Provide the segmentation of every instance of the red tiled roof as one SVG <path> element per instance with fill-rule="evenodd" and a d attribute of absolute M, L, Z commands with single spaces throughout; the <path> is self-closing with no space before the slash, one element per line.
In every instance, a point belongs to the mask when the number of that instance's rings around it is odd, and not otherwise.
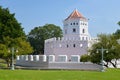
<path fill-rule="evenodd" d="M 86 18 L 82 16 L 82 14 L 78 12 L 77 8 L 76 10 L 75 10 L 68 16 L 69 17 L 64 20 L 73 19 L 80 18 L 86 20 Z"/>

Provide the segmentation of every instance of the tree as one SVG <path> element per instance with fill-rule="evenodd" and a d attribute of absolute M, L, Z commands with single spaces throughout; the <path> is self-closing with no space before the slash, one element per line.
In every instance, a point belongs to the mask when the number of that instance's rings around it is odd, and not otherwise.
<path fill-rule="evenodd" d="M 11 52 L 12 47 L 14 47 L 16 51 L 17 50 L 19 51 L 17 52 L 15 51 L 14 57 L 16 57 L 16 55 L 20 55 L 31 54 L 33 51 L 32 47 L 30 45 L 28 41 L 27 43 L 27 41 L 22 39 L 21 37 L 13 39 L 8 37 L 4 39 L 8 41 L 4 44 L 0 44 L 1 48 L 0 46 L 0 58 L 4 59 L 6 62 L 9 68 L 10 65 L 11 67 L 12 60 L 11 62 L 12 58 L 12 50 Z M 8 47 L 9 46 L 11 47 Z"/>
<path fill-rule="evenodd" d="M 85 54 L 81 56 L 80 61 L 81 62 L 86 62 L 90 61 L 90 56 L 87 54 Z"/>
<path fill-rule="evenodd" d="M 117 61 L 120 57 L 119 51 L 120 51 L 120 50 L 117 50 L 120 48 L 120 45 L 118 44 L 116 39 L 114 35 L 110 35 L 102 34 L 100 35 L 98 35 L 99 41 L 99 42 L 93 45 L 90 51 L 91 55 L 90 53 L 91 59 L 91 61 L 94 63 L 100 64 L 101 62 L 101 52 L 100 50 L 97 54 L 97 49 L 101 49 L 102 47 L 106 49 L 108 49 L 108 53 L 107 54 L 105 50 L 104 52 L 104 60 L 106 63 L 107 64 L 103 64 L 107 67 L 108 67 L 108 63 L 111 63 L 116 69 Z M 113 58 L 115 61 L 115 63 L 112 62 Z"/>
<path fill-rule="evenodd" d="M 120 26 L 120 20 L 117 24 Z"/>
<path fill-rule="evenodd" d="M 32 30 L 31 31 L 28 36 L 28 40 L 34 49 L 36 51 L 33 53 L 38 54 L 44 54 L 44 41 L 47 39 L 54 37 L 62 37 L 62 31 L 60 27 L 53 24 L 47 24 L 43 26 L 36 27 Z"/>
<path fill-rule="evenodd" d="M 9 36 L 9 37 L 14 39 L 15 38 L 23 36 L 25 36 L 25 34 L 22 27 L 21 26 L 20 22 L 19 24 L 18 22 L 14 16 L 16 14 L 12 14 L 10 13 L 8 8 L 4 8 L 0 7 L 0 43 L 4 43 L 4 42 L 3 38 Z"/>
<path fill-rule="evenodd" d="M 9 49 L 13 47 L 17 49 L 19 49 L 19 54 L 28 54 L 32 52 L 32 48 L 28 42 L 27 42 L 25 34 L 22 27 L 21 26 L 20 22 L 19 24 L 18 22 L 14 16 L 16 15 L 11 13 L 10 12 L 8 8 L 2 8 L 0 5 L 0 58 L 4 59 L 7 63 L 9 67 L 9 64 L 11 64 L 11 58 L 12 54 L 8 52 Z"/>
<path fill-rule="evenodd" d="M 11 55 L 9 53 L 8 55 L 8 50 L 6 45 L 2 44 L 0 44 L 0 58 L 5 59 L 5 61 L 6 61 L 8 66 L 9 66 L 10 58 L 11 57 L 7 57 Z"/>
<path fill-rule="evenodd" d="M 119 39 L 120 37 L 120 29 L 117 29 L 115 33 L 112 34 L 114 35 L 116 39 Z M 120 26 L 120 20 L 117 24 Z"/>
<path fill-rule="evenodd" d="M 25 40 L 23 40 L 23 39 L 19 37 L 20 38 L 16 38 L 15 40 L 16 48 L 18 51 L 19 52 L 15 55 L 24 55 L 31 54 L 33 52 L 33 48 L 31 47 L 30 43 Z"/>

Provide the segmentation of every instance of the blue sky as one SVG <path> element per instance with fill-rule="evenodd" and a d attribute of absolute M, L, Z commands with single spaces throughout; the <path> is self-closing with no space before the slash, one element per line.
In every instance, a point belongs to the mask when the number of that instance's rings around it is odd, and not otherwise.
<path fill-rule="evenodd" d="M 117 24 L 118 21 L 120 21 L 120 0 L 0 0 L 0 6 L 7 8 L 8 7 L 11 12 L 11 13 L 15 13 L 15 17 L 17 18 L 18 22 L 22 23 L 22 28 L 23 26 L 24 30 L 26 33 L 27 35 L 34 27 L 41 26 L 42 26 L 48 23 L 54 24 L 62 27 L 63 29 L 63 25 L 62 21 L 69 16 L 74 9 L 78 9 L 79 12 L 85 17 L 89 19 L 89 33 L 93 36 L 95 36 L 100 33 L 112 33 L 116 31 L 119 27 Z"/>

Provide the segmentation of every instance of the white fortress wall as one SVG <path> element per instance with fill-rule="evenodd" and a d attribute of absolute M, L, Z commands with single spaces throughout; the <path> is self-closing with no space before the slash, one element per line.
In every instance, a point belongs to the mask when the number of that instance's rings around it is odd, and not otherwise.
<path fill-rule="evenodd" d="M 55 38 L 47 39 L 45 42 L 45 55 L 55 55 L 56 59 L 55 61 L 57 61 L 57 59 L 59 56 L 57 55 L 67 55 L 68 59 L 67 61 L 70 61 L 71 55 L 79 55 L 79 56 L 87 53 L 88 39 L 89 38 L 84 37 L 86 38 L 80 37 L 82 38 L 78 37 L 61 37 L 63 38 L 58 37 L 60 38 Z"/>
<path fill-rule="evenodd" d="M 60 61 L 61 62 L 54 62 L 55 55 L 54 57 L 54 55 L 49 55 L 49 57 L 45 55 L 20 55 L 22 56 L 17 56 L 16 65 L 22 66 L 26 68 L 35 69 L 76 69 L 91 70 L 100 70 L 101 66 L 96 64 L 91 63 L 87 63 L 73 62 L 66 62 L 68 61 L 64 62 Z M 53 62 L 48 61 L 50 57 L 51 56 L 53 57 Z M 60 56 L 62 56 L 61 54 Z M 74 54 L 73 56 L 75 56 Z"/>
<path fill-rule="evenodd" d="M 19 65 L 25 67 L 33 67 L 39 69 L 84 69 L 88 70 L 86 69 L 93 70 L 97 70 L 95 69 L 99 70 L 101 66 L 99 65 L 88 62 L 85 63 L 76 61 L 72 60 L 74 61 L 68 62 L 70 61 L 63 61 L 55 62 L 55 58 L 57 58 L 53 55 L 45 56 L 47 55 L 19 55 L 21 56 L 17 56 L 16 65 Z M 120 60 L 117 61 L 118 65 L 117 63 L 117 68 L 120 68 Z M 73 57 L 77 57 L 80 58 L 80 57 L 76 55 L 72 55 L 73 59 L 75 58 Z M 115 68 L 112 66 L 113 65 L 109 63 L 109 67 L 111 68 Z M 112 62 L 115 62 L 115 60 L 112 60 Z M 64 55 L 60 55 L 58 56 L 62 56 Z M 51 59 L 49 58 L 52 57 Z"/>
<path fill-rule="evenodd" d="M 17 56 L 16 65 L 27 67 L 35 67 L 48 68 L 48 59 L 46 55 L 19 55 L 21 56 Z"/>

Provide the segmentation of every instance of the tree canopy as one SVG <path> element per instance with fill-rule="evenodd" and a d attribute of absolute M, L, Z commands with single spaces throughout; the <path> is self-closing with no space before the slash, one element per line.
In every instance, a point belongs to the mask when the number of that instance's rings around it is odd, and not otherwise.
<path fill-rule="evenodd" d="M 7 51 L 13 47 L 19 50 L 19 53 L 17 53 L 14 55 L 21 54 L 28 54 L 32 52 L 33 50 L 29 43 L 28 41 L 27 43 L 25 32 L 24 34 L 23 28 L 22 28 L 20 23 L 19 23 L 15 17 L 15 14 L 10 13 L 9 9 L 7 8 L 2 8 L 0 5 L 0 58 L 4 59 L 8 64 L 9 65 L 11 61 L 11 54 Z"/>
<path fill-rule="evenodd" d="M 54 37 L 62 37 L 62 31 L 60 27 L 53 24 L 47 24 L 43 26 L 36 27 L 32 30 L 31 31 L 28 35 L 28 40 L 34 49 L 35 50 L 35 54 L 44 54 L 44 41 L 47 39 Z"/>
<path fill-rule="evenodd" d="M 101 60 L 102 56 L 101 51 L 102 48 L 107 49 L 107 53 L 106 54 L 106 49 L 103 53 L 103 58 L 105 62 L 104 63 L 105 66 L 108 67 L 108 63 L 112 63 L 110 64 L 114 65 L 112 66 L 116 68 L 117 66 L 116 67 L 117 63 L 117 60 L 120 59 L 120 29 L 117 29 L 115 33 L 111 34 L 99 34 L 98 37 L 98 42 L 92 45 L 92 46 L 89 51 L 90 53 L 90 55 L 83 55 L 82 57 L 82 61 L 88 60 L 87 59 L 87 57 L 90 57 L 90 61 L 94 63 L 101 64 Z M 120 20 L 117 24 L 120 26 Z M 113 61 L 114 59 L 114 63 Z"/>
<path fill-rule="evenodd" d="M 90 60 L 90 56 L 87 54 L 85 54 L 81 56 L 80 61 L 83 62 L 89 62 Z"/>
<path fill-rule="evenodd" d="M 92 61 L 94 63 L 100 64 L 101 62 L 101 58 L 102 56 L 101 51 L 100 51 L 97 50 L 103 48 L 108 50 L 104 51 L 104 58 L 103 58 L 106 63 L 107 64 L 103 64 L 108 67 L 108 63 L 111 63 L 115 68 L 117 64 L 117 63 L 113 63 L 112 61 L 114 58 L 115 62 L 117 62 L 118 59 L 120 59 L 120 52 L 119 54 L 120 50 L 119 47 L 120 49 L 120 43 L 119 45 L 114 35 L 110 35 L 109 33 L 109 35 L 105 34 L 101 34 L 99 35 L 98 36 L 99 42 L 94 44 L 93 45 L 90 51 L 91 62 Z M 98 51 L 98 53 L 96 52 Z"/>
<path fill-rule="evenodd" d="M 14 16 L 16 15 L 14 14 L 12 14 L 10 13 L 8 8 L 4 8 L 0 7 L 0 43 L 3 43 L 4 41 L 4 37 L 10 36 L 8 37 L 13 38 L 21 37 L 22 35 L 22 37 L 26 35 L 25 34 L 22 27 L 21 26 L 20 22 L 19 24 L 18 22 Z"/>
<path fill-rule="evenodd" d="M 117 40 L 118 39 L 120 38 L 120 29 L 117 29 L 113 34 Z M 117 24 L 120 26 L 120 20 Z"/>

